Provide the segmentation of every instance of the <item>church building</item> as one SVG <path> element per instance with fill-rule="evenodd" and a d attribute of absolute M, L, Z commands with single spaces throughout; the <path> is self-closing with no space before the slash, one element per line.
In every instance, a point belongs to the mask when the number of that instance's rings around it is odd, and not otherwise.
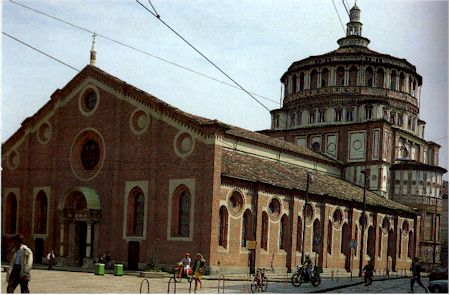
<path fill-rule="evenodd" d="M 171 269 L 186 251 L 203 253 L 211 273 L 243 273 L 262 268 L 281 273 L 294 270 L 307 252 L 323 269 L 351 271 L 372 258 L 376 269 L 394 271 L 408 269 L 414 256 L 422 257 L 433 241 L 431 232 L 437 232 L 442 207 L 439 191 L 445 169 L 438 167 L 438 145 L 424 139 L 424 123 L 418 117 L 421 77 L 408 61 L 372 51 L 367 48 L 369 40 L 361 36 L 360 12 L 356 6 L 352 9 L 346 37 L 339 40 L 339 50 L 293 63 L 281 79 L 285 89 L 283 107 L 272 111 L 272 129 L 255 132 L 184 112 L 145 92 L 95 67 L 95 50 L 91 51 L 91 62 L 61 89 L 55 90 L 49 101 L 31 117 L 26 119 L 14 134 L 2 144 L 2 259 L 7 259 L 12 236 L 20 232 L 34 252 L 36 263 L 42 262 L 46 253 L 54 249 L 62 265 L 91 267 L 99 255 L 108 251 L 114 262 L 124 264 L 127 269 L 144 270 L 151 257 L 158 257 L 159 267 Z"/>

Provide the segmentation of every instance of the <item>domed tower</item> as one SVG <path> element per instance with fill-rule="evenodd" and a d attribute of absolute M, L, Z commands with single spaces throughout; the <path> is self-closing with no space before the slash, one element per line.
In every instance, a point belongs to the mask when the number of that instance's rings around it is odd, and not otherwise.
<path fill-rule="evenodd" d="M 442 185 L 442 175 L 447 171 L 440 167 L 438 161 L 439 145 L 424 139 L 425 122 L 419 119 L 420 93 L 422 78 L 416 71 L 416 67 L 404 59 L 377 52 L 368 48 L 370 40 L 362 36 L 362 24 L 360 20 L 360 9 L 355 5 L 350 11 L 350 20 L 347 24 L 346 36 L 338 40 L 339 49 L 321 55 L 313 56 L 294 62 L 282 76 L 281 80 L 284 90 L 283 106 L 272 111 L 272 128 L 261 132 L 273 137 L 307 147 L 343 163 L 342 174 L 347 181 L 363 186 L 364 179 L 363 171 L 367 171 L 367 189 L 386 197 L 419 209 L 423 228 L 427 233 L 435 233 L 420 238 L 420 255 L 424 256 L 423 252 L 431 253 L 431 244 L 435 255 L 436 243 L 441 205 L 439 190 Z"/>

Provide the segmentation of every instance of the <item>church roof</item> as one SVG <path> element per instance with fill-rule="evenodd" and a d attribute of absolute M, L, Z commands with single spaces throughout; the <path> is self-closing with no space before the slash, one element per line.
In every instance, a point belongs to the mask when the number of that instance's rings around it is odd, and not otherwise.
<path fill-rule="evenodd" d="M 164 113 L 187 125 L 191 126 L 204 133 L 209 135 L 217 132 L 221 132 L 227 136 L 236 137 L 271 148 L 282 150 L 310 158 L 331 163 L 338 164 L 339 162 L 320 154 L 314 152 L 307 148 L 299 146 L 293 143 L 278 140 L 268 136 L 224 123 L 217 120 L 212 120 L 185 112 L 132 85 L 94 66 L 87 65 L 84 69 L 77 74 L 74 78 L 61 89 L 57 89 L 51 96 L 51 99 L 32 116 L 24 120 L 21 127 L 8 139 L 2 145 L 2 154 L 6 153 L 18 140 L 27 134 L 33 125 L 38 124 L 42 117 L 49 113 L 56 107 L 58 100 L 62 100 L 75 90 L 77 86 L 89 77 L 93 78 L 117 91 L 129 96 L 142 103 L 151 107 L 157 111 Z"/>
<path fill-rule="evenodd" d="M 222 175 L 232 178 L 255 182 L 259 182 L 281 188 L 305 191 L 306 187 L 307 169 L 285 163 L 268 160 L 235 151 L 224 149 L 222 157 Z M 332 176 L 316 173 L 313 180 L 310 184 L 309 191 L 312 194 L 332 197 L 341 200 L 358 204 L 362 204 L 363 200 L 363 188 Z M 391 210 L 399 210 L 404 212 L 416 214 L 412 209 L 404 205 L 388 199 L 366 190 L 366 202 L 367 206 L 380 207 Z"/>

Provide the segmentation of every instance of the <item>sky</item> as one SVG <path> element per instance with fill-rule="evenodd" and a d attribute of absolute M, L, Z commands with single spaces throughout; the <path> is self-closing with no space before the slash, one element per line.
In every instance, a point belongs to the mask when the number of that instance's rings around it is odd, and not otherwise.
<path fill-rule="evenodd" d="M 2 32 L 12 36 L 79 70 L 88 65 L 93 31 L 100 35 L 96 40 L 97 67 L 135 86 L 184 111 L 254 131 L 270 128 L 270 113 L 244 92 L 216 80 L 232 84 L 229 80 L 134 0 L 84 0 L 10 1 L 2 0 Z M 349 21 L 341 0 L 330 0 L 226 0 L 222 1 L 206 0 L 151 0 L 161 18 L 248 91 L 261 96 L 254 96 L 269 109 L 279 108 L 281 87 L 280 78 L 292 63 L 310 56 L 323 54 L 338 48 L 337 40 L 345 35 L 339 17 L 344 25 Z M 448 170 L 448 5 L 447 1 L 380 0 L 374 1 L 360 0 L 356 2 L 361 11 L 362 35 L 370 40 L 369 49 L 409 60 L 423 78 L 420 118 L 427 122 L 425 138 L 441 144 L 440 165 Z M 2 34 L 1 117 L 1 142 L 7 140 L 20 126 L 25 119 L 33 115 L 48 101 L 55 90 L 64 87 L 78 72 Z M 22 7 L 14 3 L 19 3 L 87 30 L 82 30 Z M 122 46 L 102 36 L 138 49 L 144 53 Z M 148 0 L 139 0 L 150 9 Z M 355 0 L 346 0 L 352 7 Z"/>

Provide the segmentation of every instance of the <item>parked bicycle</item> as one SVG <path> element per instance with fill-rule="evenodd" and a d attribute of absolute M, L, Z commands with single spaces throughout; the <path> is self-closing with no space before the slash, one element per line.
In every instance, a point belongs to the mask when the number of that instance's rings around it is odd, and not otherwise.
<path fill-rule="evenodd" d="M 259 291 L 264 292 L 267 290 L 268 284 L 268 279 L 265 275 L 265 269 L 263 268 L 264 269 L 257 268 L 256 271 L 256 273 L 252 282 L 251 283 L 251 289 L 252 293 L 259 292 Z"/>
<path fill-rule="evenodd" d="M 310 278 L 308 274 L 305 267 L 301 265 L 297 265 L 297 272 L 293 274 L 292 279 L 291 277 L 291 282 L 293 286 L 298 287 L 304 282 L 311 282 L 311 283 L 314 287 L 318 286 L 321 282 L 320 274 L 321 270 L 319 266 L 315 266 L 312 272 L 311 271 L 311 276 Z"/>

